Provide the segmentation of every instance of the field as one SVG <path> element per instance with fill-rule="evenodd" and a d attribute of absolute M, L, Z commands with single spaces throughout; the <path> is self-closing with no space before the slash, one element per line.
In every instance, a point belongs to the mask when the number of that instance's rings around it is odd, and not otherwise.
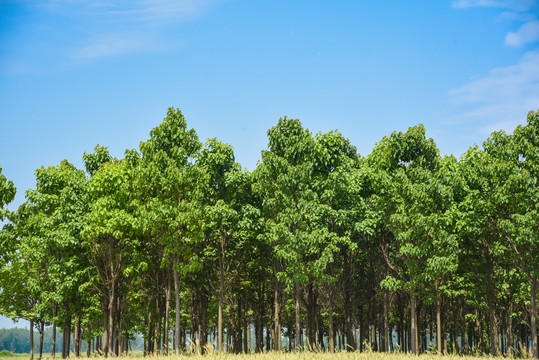
<path fill-rule="evenodd" d="M 357 352 L 338 352 L 333 354 L 327 353 L 315 353 L 311 352 L 291 353 L 281 353 L 267 352 L 269 353 L 251 354 L 232 354 L 226 353 L 221 355 L 213 354 L 202 355 L 188 354 L 177 356 L 160 356 L 150 357 L 154 360 L 209 360 L 213 359 L 226 360 L 353 360 L 409 360 L 418 359 L 414 355 L 398 353 L 371 353 L 365 352 L 361 353 Z M 488 357 L 449 355 L 442 356 L 433 354 L 421 354 L 421 360 L 454 360 L 458 358 L 460 360 L 474 360 L 485 359 Z M 15 354 L 5 357 L 0 355 L 0 360 L 17 359 L 26 359 L 30 356 L 27 354 Z M 125 360 L 134 359 L 140 360 L 143 354 L 135 354 L 134 356 L 124 357 Z M 50 354 L 46 354 L 42 360 L 50 359 Z M 106 358 L 95 357 L 95 359 L 104 359 Z M 58 355 L 55 359 L 62 359 Z M 84 355 L 81 359 L 87 358 Z M 36 355 L 33 359 L 37 360 Z"/>

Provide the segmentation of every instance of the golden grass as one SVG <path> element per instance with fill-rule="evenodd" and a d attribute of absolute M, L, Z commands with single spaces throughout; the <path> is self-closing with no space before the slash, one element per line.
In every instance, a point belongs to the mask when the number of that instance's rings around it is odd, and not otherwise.
<path fill-rule="evenodd" d="M 309 352 L 287 353 L 265 352 L 267 353 L 249 354 L 236 354 L 228 353 L 220 354 L 212 353 L 204 355 L 194 354 L 184 354 L 177 356 L 147 356 L 148 360 L 245 360 L 353 360 L 411 360 L 418 359 L 418 357 L 410 354 L 398 353 L 361 352 L 337 352 L 332 354 L 327 352 Z M 428 353 L 419 355 L 420 360 L 454 360 L 458 358 L 458 360 L 473 360 L 494 358 L 489 356 L 476 356 L 446 355 L 444 356 Z M 0 357 L 0 360 L 6 360 L 15 358 L 29 358 L 29 354 L 15 354 L 15 356 L 7 357 Z M 142 356 L 125 356 L 121 358 L 125 360 L 141 360 Z M 104 357 L 92 357 L 92 359 L 100 360 L 104 360 Z M 50 357 L 44 357 L 43 360 L 50 360 Z M 87 356 L 83 356 L 79 359 L 84 360 Z M 61 360 L 61 356 L 55 359 Z M 37 355 L 33 358 L 37 360 Z M 73 356 L 69 359 L 75 359 Z"/>

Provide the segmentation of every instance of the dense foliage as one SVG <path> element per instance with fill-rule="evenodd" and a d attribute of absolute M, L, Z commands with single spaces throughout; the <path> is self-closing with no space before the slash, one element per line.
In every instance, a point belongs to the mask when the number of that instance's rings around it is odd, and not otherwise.
<path fill-rule="evenodd" d="M 0 174 L 0 215 L 7 220 L 0 234 L 0 313 L 14 319 L 28 319 L 42 337 L 47 326 L 52 327 L 51 339 L 62 329 L 62 357 L 68 356 L 72 340 L 75 357 L 81 355 L 83 339 L 89 349 L 110 356 L 124 354 L 135 334 L 143 334 L 146 353 L 165 354 L 187 350 L 243 352 L 272 350 L 335 349 L 422 352 L 426 351 L 525 355 L 531 350 L 537 358 L 537 281 L 539 269 L 539 113 L 529 112 L 526 125 L 517 127 L 512 135 L 496 131 L 481 147 L 473 146 L 458 159 L 440 154 L 433 140 L 426 138 L 422 124 L 383 138 L 368 156 L 360 156 L 353 145 L 338 131 L 314 135 L 297 120 L 284 118 L 268 131 L 269 144 L 255 170 L 249 173 L 236 163 L 232 146 L 211 138 L 202 144 L 179 110 L 170 108 L 165 119 L 136 150 L 127 150 L 123 159 L 112 158 L 105 146 L 83 155 L 86 173 L 66 161 L 56 166 L 36 170 L 37 188 L 26 191 L 26 202 L 14 213 L 4 209 L 16 194 L 13 184 Z"/>

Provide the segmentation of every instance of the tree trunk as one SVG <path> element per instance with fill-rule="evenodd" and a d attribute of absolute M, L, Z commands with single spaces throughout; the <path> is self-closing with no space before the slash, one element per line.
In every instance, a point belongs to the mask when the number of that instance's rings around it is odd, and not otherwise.
<path fill-rule="evenodd" d="M 411 352 L 416 355 L 419 355 L 418 340 L 417 321 L 416 306 L 417 308 L 415 295 L 413 289 L 410 293 L 410 340 Z"/>
<path fill-rule="evenodd" d="M 511 315 L 513 311 L 513 301 L 509 300 L 509 305 L 507 311 L 507 320 L 506 318 L 507 325 L 506 329 L 507 345 L 507 354 L 508 358 L 513 356 L 513 346 L 514 342 L 513 335 L 512 317 Z"/>
<path fill-rule="evenodd" d="M 353 334 L 352 313 L 352 296 L 350 288 L 350 275 L 348 275 L 346 279 L 345 290 L 344 289 L 345 297 L 345 303 L 344 307 L 345 313 L 345 329 L 347 340 L 347 351 L 352 351 L 356 350 L 356 344 L 355 339 Z M 347 260 L 344 265 L 348 264 Z M 349 258 L 346 255 L 345 259 Z M 345 267 L 349 267 L 348 265 Z M 348 268 L 348 272 L 350 271 Z"/>
<path fill-rule="evenodd" d="M 316 331 L 318 322 L 316 310 L 316 303 L 317 299 L 316 292 L 314 288 L 313 282 L 311 279 L 308 285 L 307 300 L 307 313 L 308 333 L 309 349 L 312 350 L 318 349 L 316 336 L 318 332 Z"/>
<path fill-rule="evenodd" d="M 476 322 L 476 326 L 478 338 L 477 340 L 477 344 L 478 348 L 480 348 L 483 353 L 485 352 L 485 348 L 482 333 L 482 327 L 480 315 L 479 311 L 476 309 L 475 308 Z"/>
<path fill-rule="evenodd" d="M 75 321 L 74 334 L 74 350 L 75 356 L 76 358 L 80 357 L 79 341 L 80 331 L 80 317 L 76 317 Z"/>
<path fill-rule="evenodd" d="M 146 354 L 148 354 L 148 355 L 153 353 L 152 344 L 153 325 L 152 324 L 152 311 L 148 311 L 148 332 L 146 341 L 145 341 L 147 345 L 146 346 Z"/>
<path fill-rule="evenodd" d="M 121 305 L 120 301 L 120 297 L 118 297 L 117 304 L 117 334 L 116 338 L 117 338 L 116 356 L 121 356 L 123 355 L 124 347 L 124 343 L 122 335 L 123 328 L 122 327 L 123 324 L 122 319 Z"/>
<path fill-rule="evenodd" d="M 439 285 L 438 281 L 435 281 L 434 287 L 435 291 L 436 303 L 436 340 L 437 350 L 439 354 L 443 354 L 442 345 L 442 335 L 441 312 L 441 295 L 439 289 Z"/>
<path fill-rule="evenodd" d="M 222 311 L 224 299 L 224 260 L 223 258 L 224 254 L 220 254 L 219 259 L 219 287 L 218 310 L 218 352 L 223 352 L 223 321 L 222 317 L 223 317 Z"/>
<path fill-rule="evenodd" d="M 539 353 L 537 339 L 537 323 L 536 319 L 537 309 L 536 301 L 537 285 L 537 275 L 535 271 L 530 278 L 530 287 L 531 291 L 530 302 L 530 315 L 531 337 L 531 341 L 533 357 L 537 360 L 539 357 Z"/>
<path fill-rule="evenodd" d="M 263 323 L 264 313 L 263 309 L 265 308 L 264 303 L 264 282 L 259 289 L 258 297 L 257 302 L 257 312 L 255 316 L 255 341 L 256 345 L 255 348 L 255 352 L 258 353 L 263 352 Z"/>
<path fill-rule="evenodd" d="M 32 319 L 30 319 L 30 360 L 33 360 L 34 356 L 34 330 L 34 320 Z"/>
<path fill-rule="evenodd" d="M 69 316 L 65 318 L 64 325 L 63 340 L 64 338 L 63 347 L 63 357 L 66 358 L 70 356 L 71 344 L 71 317 Z"/>
<path fill-rule="evenodd" d="M 162 320 L 161 305 L 159 299 L 160 296 L 157 296 L 156 301 L 156 307 L 157 311 L 155 325 L 155 330 L 154 347 L 154 351 L 156 355 L 160 355 L 161 343 L 161 318 Z"/>
<path fill-rule="evenodd" d="M 209 299 L 206 293 L 202 293 L 201 299 L 200 310 L 200 328 L 199 334 L 200 342 L 199 346 L 202 354 L 205 352 L 207 341 L 207 326 L 208 320 L 207 315 L 208 303 Z"/>
<path fill-rule="evenodd" d="M 176 260 L 173 267 L 174 284 L 175 292 L 175 330 L 174 334 L 175 338 L 174 344 L 175 348 L 175 355 L 178 356 L 180 348 L 180 296 L 179 292 L 180 290 L 179 275 L 177 269 L 177 260 Z"/>
<path fill-rule="evenodd" d="M 317 306 L 315 301 L 315 305 L 314 309 L 316 316 L 316 332 L 318 335 L 318 344 L 319 344 L 316 348 L 317 351 L 325 350 L 324 341 L 323 343 L 324 338 L 323 325 L 323 321 L 322 316 L 320 311 L 317 311 Z"/>
<path fill-rule="evenodd" d="M 296 283 L 295 300 L 295 351 L 299 351 L 301 346 L 300 333 L 300 285 Z"/>
<path fill-rule="evenodd" d="M 388 352 L 389 350 L 389 323 L 388 319 L 389 313 L 389 297 L 388 290 L 383 290 L 383 324 L 382 329 L 383 327 L 382 338 L 382 351 Z"/>
<path fill-rule="evenodd" d="M 252 342 L 251 333 L 251 321 L 250 323 L 249 319 L 246 325 L 247 326 L 246 329 L 246 353 L 250 354 L 251 352 L 251 340 Z"/>
<path fill-rule="evenodd" d="M 106 356 L 113 356 L 114 350 L 113 345 L 114 347 L 114 319 L 115 311 L 114 313 L 115 305 L 115 283 L 114 279 L 113 279 L 110 291 L 109 308 L 109 314 L 108 329 L 109 339 L 108 349 L 106 352 Z"/>
<path fill-rule="evenodd" d="M 166 290 L 165 309 L 164 329 L 163 340 L 163 351 L 164 355 L 168 355 L 169 341 L 168 342 L 169 332 L 169 319 L 170 311 L 171 289 L 171 280 L 170 273 L 167 269 L 167 286 Z"/>
<path fill-rule="evenodd" d="M 57 304 L 53 300 L 52 307 L 53 322 L 52 335 L 51 355 L 51 359 L 55 359 L 56 347 L 56 338 L 57 328 L 56 324 L 57 308 Z"/>
<path fill-rule="evenodd" d="M 274 279 L 276 280 L 275 284 L 274 297 L 274 330 L 273 343 L 275 351 L 281 351 L 281 331 L 280 308 L 280 285 L 278 279 Z"/>
<path fill-rule="evenodd" d="M 39 332 L 40 336 L 39 355 L 39 360 L 43 359 L 42 358 L 43 350 L 44 334 L 45 326 L 45 322 L 42 320 L 40 323 L 40 330 Z"/>
<path fill-rule="evenodd" d="M 103 333 L 102 350 L 105 357 L 107 357 L 109 352 L 110 337 L 109 330 L 109 325 L 108 327 L 110 317 L 109 316 L 109 309 L 108 302 L 105 306 L 105 298 L 103 301 L 103 312 L 104 316 L 103 325 L 104 330 Z"/>
<path fill-rule="evenodd" d="M 329 292 L 328 297 L 329 295 L 328 314 L 328 325 L 329 335 L 328 333 L 329 339 L 329 352 L 334 354 L 335 350 L 335 343 L 333 317 L 333 299 L 332 288 L 331 290 L 332 285 L 329 285 Z"/>
<path fill-rule="evenodd" d="M 492 356 L 497 356 L 498 354 L 497 324 L 495 311 L 494 307 L 495 297 L 495 293 L 493 277 L 493 268 L 494 264 L 489 251 L 486 247 L 486 257 L 487 279 L 487 304 L 489 319 L 489 336 Z M 483 239 L 483 242 L 486 243 L 486 240 Z"/>

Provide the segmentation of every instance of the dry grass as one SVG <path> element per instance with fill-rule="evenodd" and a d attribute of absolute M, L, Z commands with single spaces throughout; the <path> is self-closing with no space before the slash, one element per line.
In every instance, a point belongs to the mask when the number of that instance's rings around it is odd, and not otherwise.
<path fill-rule="evenodd" d="M 234 354 L 228 353 L 220 354 L 212 353 L 204 355 L 192 354 L 185 354 L 178 356 L 149 356 L 147 360 L 210 360 L 214 359 L 223 360 L 353 360 L 411 360 L 418 359 L 418 357 L 410 354 L 397 353 L 359 352 L 337 352 L 333 354 L 325 352 L 316 353 L 312 352 L 286 353 L 267 352 L 256 354 Z M 443 356 L 429 353 L 420 355 L 420 360 L 454 360 L 458 358 L 458 360 L 473 360 L 493 358 L 489 356 L 471 356 L 449 355 Z M 141 360 L 142 356 L 136 353 L 135 356 L 122 357 L 122 359 L 129 360 Z M 19 359 L 28 358 L 28 354 L 15 354 L 15 357 Z M 0 356 L 0 360 L 14 359 L 14 357 L 4 357 Z M 92 359 L 100 360 L 104 360 L 104 357 L 92 357 Z M 50 360 L 50 357 L 44 357 L 43 360 Z M 87 357 L 84 356 L 79 359 L 83 360 Z M 61 360 L 61 356 L 56 358 Z M 36 355 L 33 359 L 37 360 Z M 72 356 L 71 359 L 76 359 Z"/>

